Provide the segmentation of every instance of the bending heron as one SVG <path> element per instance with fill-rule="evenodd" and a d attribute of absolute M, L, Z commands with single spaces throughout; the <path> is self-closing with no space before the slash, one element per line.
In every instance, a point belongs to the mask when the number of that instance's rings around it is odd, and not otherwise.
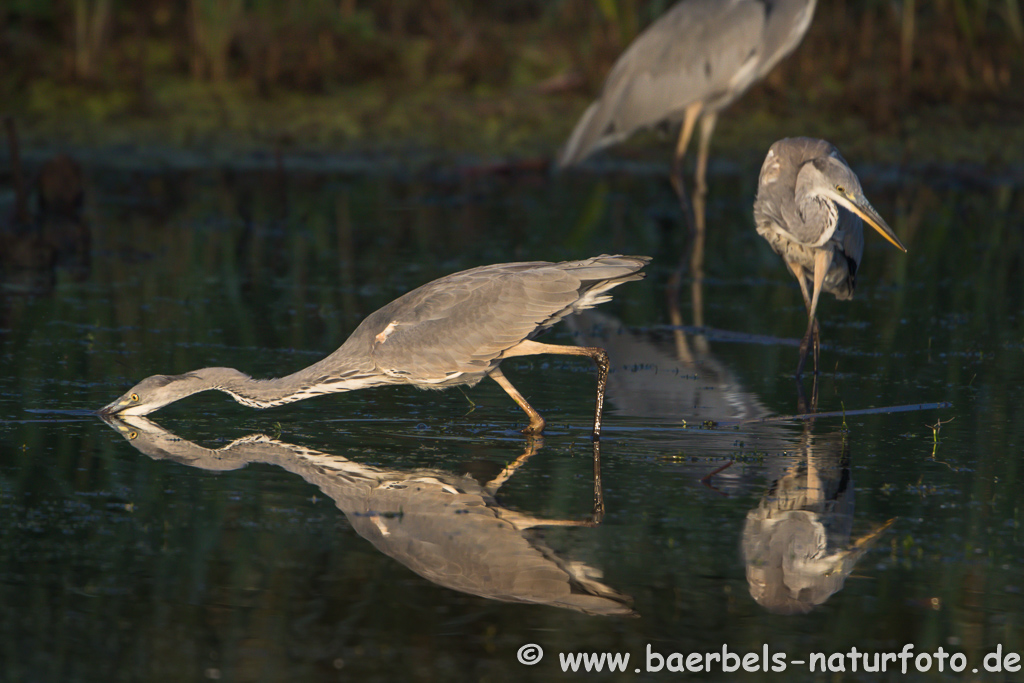
<path fill-rule="evenodd" d="M 145 379 L 99 411 L 104 415 L 144 415 L 200 391 L 219 390 L 250 407 L 268 408 L 320 395 L 391 384 L 405 384 L 433 390 L 458 385 L 475 385 L 487 375 L 497 382 L 529 416 L 524 434 L 541 434 L 545 421 L 501 372 L 500 362 L 511 357 L 540 354 L 584 355 L 593 359 L 599 369 L 593 435 L 599 439 L 608 361 L 606 352 L 599 348 L 542 344 L 532 338 L 567 316 L 610 300 L 609 290 L 625 282 L 642 279 L 641 269 L 650 261 L 650 257 L 603 255 L 580 261 L 511 263 L 483 266 L 443 277 L 409 292 L 367 317 L 334 353 L 307 368 L 281 378 L 257 380 L 233 368 L 205 368 L 179 375 L 156 375 Z"/>
<path fill-rule="evenodd" d="M 816 373 L 819 342 L 819 332 L 815 314 L 821 291 L 830 292 L 842 301 L 852 298 L 864 244 L 863 220 L 901 251 L 907 251 L 894 232 L 865 198 L 859 180 L 835 147 L 827 141 L 809 138 L 788 138 L 775 142 L 769 150 L 759 175 L 758 189 L 753 209 L 756 230 L 783 259 L 798 281 L 808 313 L 808 328 L 801 342 L 797 376 L 801 376 L 813 335 Z"/>
<path fill-rule="evenodd" d="M 615 63 L 597 100 L 584 112 L 557 161 L 560 167 L 574 165 L 600 149 L 626 139 L 636 131 L 663 123 L 682 124 L 675 151 L 672 184 L 685 204 L 685 191 L 681 177 L 682 161 L 698 119 L 701 127 L 695 180 L 698 230 L 703 231 L 703 202 L 706 191 L 706 171 L 709 143 L 719 112 L 731 104 L 799 45 L 811 22 L 817 0 L 682 0 L 642 32 Z"/>

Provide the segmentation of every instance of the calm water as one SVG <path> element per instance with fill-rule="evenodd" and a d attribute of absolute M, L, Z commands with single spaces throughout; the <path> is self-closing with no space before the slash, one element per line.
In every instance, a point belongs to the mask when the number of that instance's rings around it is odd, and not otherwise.
<path fill-rule="evenodd" d="M 963 653 L 967 672 L 892 675 L 888 679 L 1021 680 L 1021 673 L 971 674 L 988 652 L 1024 652 L 1020 487 L 1024 361 L 1024 193 L 1019 186 L 938 173 L 905 174 L 860 169 L 867 194 L 910 249 L 905 256 L 870 234 L 855 301 L 822 300 L 821 412 L 951 401 L 952 408 L 738 424 L 742 420 L 798 413 L 795 343 L 807 320 L 796 283 L 753 230 L 750 212 L 757 166 L 713 178 L 702 312 L 694 310 L 690 280 L 678 299 L 686 330 L 680 339 L 667 326 L 666 283 L 685 245 L 676 203 L 661 176 L 500 174 L 458 169 L 406 174 L 288 170 L 114 171 L 97 164 L 87 168 L 85 209 L 92 259 L 63 255 L 56 269 L 7 269 L 0 307 L 0 678 L 13 681 L 204 680 L 562 680 L 559 652 L 630 653 L 626 672 L 586 678 L 671 680 L 686 673 L 646 673 L 647 653 L 782 653 L 788 661 L 851 651 Z M 132 424 L 108 425 L 89 413 L 149 374 L 225 364 L 264 378 L 297 370 L 334 350 L 365 315 L 416 285 L 457 270 L 491 262 L 580 258 L 605 252 L 654 255 L 647 280 L 618 287 L 614 301 L 549 333 L 545 342 L 603 344 L 613 362 L 601 452 L 606 514 L 600 526 L 587 526 L 595 502 L 589 429 L 595 376 L 587 360 L 541 357 L 508 361 L 504 371 L 550 422 L 542 447 L 531 449 L 520 434 L 524 415 L 492 381 L 462 392 L 383 387 L 253 412 L 215 391 L 190 398 Z M 846 674 L 809 674 L 807 663 L 776 672 L 698 674 L 708 680 L 879 680 L 846 662 Z M 518 648 L 532 642 L 546 651 L 534 667 L 517 662 Z"/>

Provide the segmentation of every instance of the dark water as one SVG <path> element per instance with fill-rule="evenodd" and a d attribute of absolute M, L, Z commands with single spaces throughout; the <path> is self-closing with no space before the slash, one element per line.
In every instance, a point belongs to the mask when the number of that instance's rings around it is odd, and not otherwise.
<path fill-rule="evenodd" d="M 787 671 L 725 673 L 713 662 L 707 680 L 1021 679 L 1021 673 L 971 673 L 990 651 L 1024 652 L 1020 491 L 1024 325 L 1024 194 L 1019 186 L 940 173 L 862 172 L 866 192 L 910 249 L 905 256 L 870 234 L 855 301 L 824 300 L 819 411 L 851 411 L 849 416 L 735 425 L 736 421 L 798 412 L 795 343 L 807 320 L 795 281 L 751 228 L 755 168 L 718 173 L 712 189 L 702 316 L 708 330 L 695 330 L 690 280 L 678 298 L 686 327 L 684 350 L 668 328 L 665 285 L 686 244 L 669 184 L 652 174 L 549 176 L 464 169 L 380 174 L 293 170 L 109 170 L 97 165 L 86 172 L 90 259 L 62 256 L 55 268 L 7 268 L 0 306 L 0 673 L 3 680 L 561 680 L 559 652 L 630 653 L 626 672 L 586 677 L 664 680 L 691 674 L 644 671 L 663 655 L 728 651 L 786 656 Z M 462 392 L 383 388 L 316 399 L 265 411 L 245 409 L 218 392 L 204 393 L 114 430 L 90 413 L 145 376 L 226 364 L 263 378 L 297 370 L 336 348 L 361 318 L 408 289 L 450 272 L 494 261 L 578 259 L 603 252 L 652 254 L 648 279 L 617 288 L 614 301 L 551 332 L 544 341 L 569 344 L 597 337 L 611 352 L 613 365 L 601 452 L 606 514 L 600 526 L 589 526 L 594 498 L 589 428 L 595 375 L 587 360 L 537 357 L 507 361 L 505 373 L 549 421 L 542 447 L 532 451 L 519 433 L 524 415 L 492 381 Z M 908 644 L 921 653 L 963 653 L 967 672 L 921 673 L 862 673 L 809 673 L 811 653 L 898 652 Z M 941 402 L 953 407 L 901 413 L 853 414 L 862 409 Z M 518 648 L 532 642 L 547 653 L 534 667 L 517 662 Z"/>

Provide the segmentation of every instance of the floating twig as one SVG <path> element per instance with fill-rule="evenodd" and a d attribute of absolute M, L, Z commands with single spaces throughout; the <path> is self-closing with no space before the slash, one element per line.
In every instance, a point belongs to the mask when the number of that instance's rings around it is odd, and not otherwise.
<path fill-rule="evenodd" d="M 854 416 L 920 411 L 951 408 L 953 404 L 949 402 L 913 404 L 851 410 L 844 410 L 836 411 L 773 416 L 748 420 L 721 421 L 714 424 L 718 427 L 727 427 L 761 423 L 768 423 L 838 417 L 844 418 Z"/>

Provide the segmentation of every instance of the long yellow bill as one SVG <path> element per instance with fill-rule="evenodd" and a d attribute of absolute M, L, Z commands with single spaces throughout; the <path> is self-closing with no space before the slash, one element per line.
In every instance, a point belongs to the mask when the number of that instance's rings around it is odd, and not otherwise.
<path fill-rule="evenodd" d="M 870 225 L 892 244 L 904 252 L 908 252 L 906 248 L 901 242 L 894 232 L 875 210 L 867 203 L 862 204 L 848 201 L 846 207 L 856 214 Z"/>

